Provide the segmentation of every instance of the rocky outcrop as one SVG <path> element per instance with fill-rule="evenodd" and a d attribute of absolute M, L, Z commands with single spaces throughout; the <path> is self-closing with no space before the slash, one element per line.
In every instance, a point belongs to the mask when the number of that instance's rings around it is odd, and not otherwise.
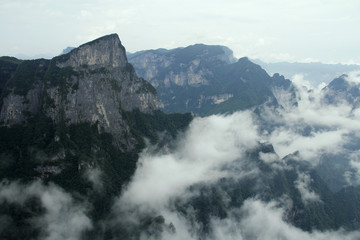
<path fill-rule="evenodd" d="M 76 69 L 81 68 L 85 66 L 96 66 L 96 68 L 102 67 L 121 68 L 126 66 L 128 62 L 127 61 L 125 49 L 122 45 L 120 40 L 117 34 L 110 34 L 112 35 L 105 36 L 90 42 L 86 43 L 71 51 L 71 54 L 67 55 L 68 59 L 64 62 L 56 64 L 60 67 L 70 66 Z"/>
<path fill-rule="evenodd" d="M 17 85 L 8 84 L 8 93 L 3 99 L 3 103 L 0 114 L 0 122 L 8 126 L 25 121 L 27 117 L 32 116 L 41 111 L 57 123 L 64 121 L 68 124 L 74 124 L 85 122 L 98 125 L 98 130 L 111 133 L 118 141 L 118 145 L 129 149 L 134 144 L 128 124 L 123 118 L 123 112 L 130 111 L 137 109 L 141 112 L 150 114 L 159 107 L 156 91 L 148 82 L 137 76 L 132 66 L 128 63 L 125 50 L 117 34 L 112 34 L 82 45 L 68 53 L 47 61 L 47 67 L 44 74 L 40 77 L 35 78 L 32 72 L 23 74 L 28 74 L 27 78 L 35 80 L 26 85 L 26 89 L 22 89 L 21 94 L 17 90 Z"/>

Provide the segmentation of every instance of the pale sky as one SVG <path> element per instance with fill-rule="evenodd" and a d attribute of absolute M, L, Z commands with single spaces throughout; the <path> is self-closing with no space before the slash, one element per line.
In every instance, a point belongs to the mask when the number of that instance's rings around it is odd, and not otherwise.
<path fill-rule="evenodd" d="M 57 55 L 68 46 L 76 47 L 86 42 L 111 33 L 117 33 L 128 52 L 150 49 L 183 47 L 197 43 L 227 46 L 233 50 L 236 57 L 247 56 L 269 62 L 290 61 L 299 61 L 303 62 L 318 61 L 329 63 L 360 63 L 360 0 L 206 0 L 90 0 L 0 0 L 0 55 L 39 57 L 44 56 L 50 57 Z"/>

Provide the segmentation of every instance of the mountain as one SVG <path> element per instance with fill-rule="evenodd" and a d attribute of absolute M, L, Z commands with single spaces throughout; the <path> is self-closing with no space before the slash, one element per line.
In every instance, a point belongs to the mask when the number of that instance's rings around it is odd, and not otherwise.
<path fill-rule="evenodd" d="M 35 224 L 30 224 L 32 218 L 41 218 L 46 211 L 40 210 L 46 207 L 37 194 L 48 189 L 63 192 L 66 199 L 85 199 L 91 206 L 88 215 L 96 225 L 109 213 L 114 196 L 120 193 L 123 185 L 129 181 L 135 170 L 140 151 L 145 147 L 145 137 L 153 144 L 169 140 L 188 125 L 192 118 L 190 114 L 180 114 L 166 115 L 158 109 L 157 91 L 147 82 L 137 76 L 132 66 L 128 63 L 124 48 L 117 34 L 112 34 L 84 44 L 66 54 L 51 59 L 23 60 L 7 57 L 0 57 L 1 97 L 0 124 L 0 193 L 0 220 L 6 219 L 6 229 L 0 228 L 1 239 L 25 238 L 42 239 L 45 228 Z M 38 186 L 27 195 L 34 201 L 29 205 L 3 199 L 3 190 L 9 186 L 9 182 Z M 94 230 L 101 226 L 94 225 Z M 102 232 L 98 229 L 96 233 Z"/>
<path fill-rule="evenodd" d="M 344 74 L 330 82 L 323 90 L 325 94 L 325 100 L 330 104 L 339 104 L 343 103 L 344 99 L 348 104 L 350 104 L 355 108 L 356 108 L 360 107 L 360 82 L 353 82 L 349 80 L 349 76 L 345 74 Z"/>
<path fill-rule="evenodd" d="M 326 64 L 318 62 L 308 63 L 299 63 L 295 62 L 293 63 L 287 62 L 269 63 L 256 59 L 251 61 L 253 61 L 258 64 L 263 68 L 270 74 L 280 73 L 290 80 L 295 74 L 300 74 L 304 76 L 304 79 L 308 81 L 315 87 L 322 83 L 328 84 L 333 79 L 343 74 L 353 71 L 360 71 L 360 66 L 354 64 L 350 65 L 340 64 Z"/>
<path fill-rule="evenodd" d="M 276 102 L 275 98 L 272 92 L 272 88 L 277 87 L 282 87 L 289 88 L 291 84 L 290 81 L 278 76 L 270 77 L 260 66 L 253 63 L 247 58 L 242 58 L 236 61 L 232 54 L 231 50 L 223 46 L 210 46 L 201 44 L 197 44 L 183 48 L 168 50 L 163 49 L 143 51 L 129 55 L 129 62 L 132 63 L 138 74 L 149 81 L 157 90 L 159 94 L 160 108 L 169 113 L 176 112 L 192 112 L 201 115 L 209 115 L 217 113 L 233 112 L 237 110 L 246 109 L 267 102 Z"/>

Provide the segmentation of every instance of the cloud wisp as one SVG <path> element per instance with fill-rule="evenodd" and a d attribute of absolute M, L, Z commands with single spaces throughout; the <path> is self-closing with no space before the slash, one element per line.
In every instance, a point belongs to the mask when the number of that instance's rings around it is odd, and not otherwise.
<path fill-rule="evenodd" d="M 251 112 L 244 112 L 226 116 L 212 116 L 205 118 L 198 118 L 193 121 L 183 138 L 178 142 L 175 150 L 166 153 L 154 154 L 146 150 L 141 155 L 139 161 L 137 170 L 131 182 L 119 201 L 130 203 L 136 205 L 147 205 L 155 209 L 159 206 L 163 206 L 166 202 L 169 199 L 181 196 L 188 187 L 200 183 L 215 183 L 219 178 L 228 177 L 228 171 L 224 170 L 226 166 L 239 159 L 244 155 L 245 151 L 254 147 L 257 145 L 259 139 L 256 126 L 253 124 Z"/>
<path fill-rule="evenodd" d="M 28 184 L 22 184 L 15 182 L 8 183 L 4 181 L 0 183 L 0 203 L 14 203 L 22 205 L 28 200 L 34 197 L 40 199 L 41 207 L 46 211 L 42 214 L 28 219 L 29 223 L 40 229 L 40 239 L 48 240 L 57 239 L 61 240 L 64 239 L 80 239 L 83 232 L 92 228 L 92 223 L 87 214 L 87 209 L 84 204 L 76 203 L 70 194 L 54 184 L 45 185 L 38 181 Z"/>
<path fill-rule="evenodd" d="M 326 104 L 323 100 L 325 92 L 320 88 L 316 89 L 310 88 L 304 81 L 302 76 L 295 76 L 293 82 L 297 87 L 296 105 L 288 92 L 276 91 L 276 96 L 282 108 L 274 109 L 265 109 L 262 117 L 278 125 L 267 137 L 268 141 L 273 144 L 276 151 L 281 157 L 291 154 L 298 150 L 303 160 L 304 159 L 317 164 L 315 159 L 324 153 L 337 154 L 343 150 L 343 146 L 348 141 L 347 136 L 351 133 L 360 132 L 359 117 L 358 110 L 353 108 L 353 106 L 345 102 L 335 105 Z"/>
<path fill-rule="evenodd" d="M 322 232 L 318 231 L 307 232 L 293 226 L 283 220 L 283 217 L 286 210 L 287 209 L 281 208 L 277 202 L 273 201 L 266 203 L 256 199 L 247 199 L 240 209 L 233 209 L 227 219 L 213 219 L 212 224 L 214 227 L 214 233 L 211 239 L 222 239 L 226 240 L 241 239 L 239 240 L 256 239 L 268 240 L 277 239 L 299 240 L 303 239 L 324 240 L 338 240 L 342 239 L 353 240 L 358 239 L 360 232 L 356 231 L 349 233 L 343 230 Z"/>

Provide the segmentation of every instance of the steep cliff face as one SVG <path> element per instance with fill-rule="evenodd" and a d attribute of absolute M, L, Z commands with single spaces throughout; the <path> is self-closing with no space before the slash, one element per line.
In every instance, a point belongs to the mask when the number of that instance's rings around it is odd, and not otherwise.
<path fill-rule="evenodd" d="M 15 73 L 19 63 L 22 61 L 12 57 L 0 57 L 0 96 L 1 96 L 3 88 L 4 88 L 6 83 L 14 74 Z"/>
<path fill-rule="evenodd" d="M 39 59 L 38 60 L 12 61 L 17 63 L 12 74 L 6 79 L 1 96 L 1 101 L 0 122 L 4 125 L 9 126 L 23 122 L 29 117 L 36 114 L 40 109 L 43 87 L 44 89 L 44 83 L 43 79 L 48 68 L 49 64 L 49 60 Z"/>
<path fill-rule="evenodd" d="M 272 93 L 272 88 L 290 88 L 290 81 L 280 77 L 271 77 L 259 66 L 253 63 L 246 58 L 235 61 L 231 50 L 222 46 L 212 46 L 200 44 L 196 44 L 188 47 L 169 50 L 164 49 L 144 51 L 129 55 L 129 60 L 134 66 L 138 74 L 149 80 L 152 85 L 156 88 L 159 95 L 160 107 L 166 112 L 192 112 L 201 115 L 209 115 L 219 113 L 231 112 L 248 108 L 267 102 L 277 103 L 275 97 Z"/>
<path fill-rule="evenodd" d="M 204 88 L 210 88 L 214 83 L 215 73 L 218 67 L 233 63 L 236 61 L 231 50 L 223 46 L 210 46 L 202 44 L 196 44 L 191 46 L 169 50 L 162 49 L 145 51 L 129 55 L 129 60 L 136 70 L 138 74 L 148 80 L 158 91 L 160 103 L 160 108 L 167 112 L 190 112 L 201 113 L 198 110 L 204 106 L 205 102 L 217 104 L 227 100 L 233 96 L 233 94 L 222 90 L 214 92 L 210 95 L 204 92 Z"/>
<path fill-rule="evenodd" d="M 231 63 L 236 61 L 231 50 L 223 46 L 209 46 L 201 44 L 197 44 L 183 48 L 179 48 L 171 50 L 166 50 L 162 49 L 145 51 L 129 55 L 129 60 L 134 66 L 139 75 L 150 81 L 152 85 L 156 87 L 163 86 L 168 88 L 174 85 L 183 87 L 190 86 L 209 85 L 209 80 L 213 75 L 212 68 Z"/>
<path fill-rule="evenodd" d="M 91 66 L 104 67 L 110 67 L 115 68 L 120 67 L 124 67 L 128 64 L 126 56 L 125 49 L 122 45 L 120 40 L 117 34 L 110 34 L 112 35 L 105 36 L 90 42 L 86 43 L 71 51 L 66 62 L 57 64 L 62 67 L 70 66 L 76 69 L 81 68 L 85 65 Z"/>
<path fill-rule="evenodd" d="M 133 68 L 127 61 L 125 50 L 117 34 L 112 34 L 82 45 L 69 53 L 49 60 L 35 61 L 26 61 L 20 64 L 15 76 L 9 80 L 6 86 L 7 94 L 3 97 L 0 120 L 5 125 L 10 126 L 25 121 L 29 116 L 33 116 L 41 110 L 56 123 L 63 121 L 72 124 L 87 122 L 98 125 L 98 129 L 112 134 L 123 146 L 130 147 L 134 144 L 128 124 L 123 118 L 123 112 L 137 109 L 141 112 L 149 114 L 158 109 L 158 101 L 155 89 L 142 78 L 138 78 Z M 17 73 L 24 87 L 18 87 Z M 21 70 L 30 68 L 29 72 Z"/>
<path fill-rule="evenodd" d="M 137 109 L 144 113 L 151 113 L 158 108 L 158 102 L 156 92 L 150 84 L 137 76 L 131 65 L 127 62 L 125 50 L 116 34 L 113 35 L 109 35 L 85 44 L 67 54 L 53 59 L 52 69 L 48 72 L 54 71 L 54 73 L 67 69 L 69 72 L 65 86 L 57 84 L 53 77 L 49 77 L 48 82 L 49 87 L 46 90 L 47 95 L 53 100 L 53 104 L 47 108 L 47 115 L 55 119 L 60 119 L 63 117 L 71 123 L 77 123 L 85 121 L 98 124 L 98 127 L 116 136 L 116 139 L 131 141 L 131 137 L 125 138 L 123 136 L 131 136 L 129 125 L 123 120 L 122 111 L 131 111 Z M 124 142 L 125 145 L 131 145 L 131 142 Z"/>

